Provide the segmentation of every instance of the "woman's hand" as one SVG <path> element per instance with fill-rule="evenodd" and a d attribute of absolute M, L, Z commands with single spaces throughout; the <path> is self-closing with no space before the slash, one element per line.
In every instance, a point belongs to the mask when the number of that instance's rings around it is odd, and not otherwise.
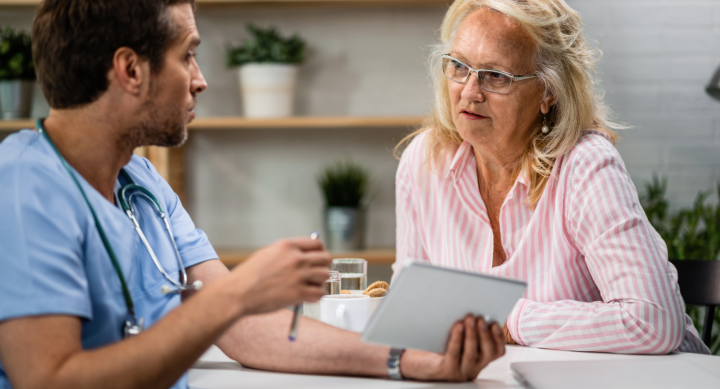
<path fill-rule="evenodd" d="M 482 317 L 475 318 L 468 314 L 464 320 L 457 323 L 452 328 L 446 353 L 444 355 L 409 349 L 403 354 L 400 364 L 401 374 L 408 379 L 431 381 L 450 381 L 461 382 L 474 380 L 478 376 L 479 372 L 491 362 L 503 356 L 505 352 L 505 341 L 500 326 L 494 322 L 488 327 Z"/>
<path fill-rule="evenodd" d="M 502 328 L 506 344 L 512 345 L 516 345 L 517 344 L 512 337 L 507 327 L 507 324 L 504 324 Z"/>

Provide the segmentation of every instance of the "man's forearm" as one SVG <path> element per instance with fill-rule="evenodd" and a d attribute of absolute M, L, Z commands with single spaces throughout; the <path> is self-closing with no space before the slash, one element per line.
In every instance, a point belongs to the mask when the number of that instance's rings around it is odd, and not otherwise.
<path fill-rule="evenodd" d="M 18 388 L 38 388 L 42 387 L 65 388 L 167 388 L 177 381 L 192 364 L 238 317 L 240 309 L 234 309 L 222 292 L 214 293 L 212 289 L 217 289 L 222 286 L 218 284 L 215 288 L 208 288 L 207 293 L 199 293 L 146 331 L 136 337 L 93 350 L 82 350 L 79 339 L 81 329 L 79 319 L 69 316 L 47 316 L 11 320 L 0 324 L 0 358 L 14 386 Z M 45 350 L 42 354 L 24 354 L 32 350 Z"/>
<path fill-rule="evenodd" d="M 386 363 L 389 351 L 388 347 L 371 345 L 361 342 L 359 334 L 342 330 L 308 318 L 302 317 L 298 331 L 298 337 L 293 343 L 288 340 L 292 312 L 288 310 L 282 310 L 269 314 L 248 316 L 241 319 L 216 343 L 228 356 L 249 367 L 270 370 L 301 373 L 356 375 L 364 376 L 387 377 Z"/>
<path fill-rule="evenodd" d="M 303 317 L 300 322 L 297 340 L 291 343 L 288 339 L 292 314 L 289 310 L 282 309 L 273 313 L 243 317 L 228 330 L 216 343 L 226 355 L 249 367 L 270 370 L 304 373 L 357 375 L 383 377 L 387 376 L 386 363 L 389 351 L 388 347 L 369 345 L 361 342 L 359 334 L 341 330 L 314 320 Z M 206 285 L 211 284 L 225 277 L 230 271 L 218 260 L 205 262 L 189 268 L 188 273 L 190 283 L 200 278 Z M 189 291 L 183 297 L 190 297 L 194 292 Z"/>

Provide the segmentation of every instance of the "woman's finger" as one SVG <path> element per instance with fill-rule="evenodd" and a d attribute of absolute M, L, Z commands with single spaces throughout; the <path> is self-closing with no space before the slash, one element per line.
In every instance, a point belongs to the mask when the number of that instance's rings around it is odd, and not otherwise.
<path fill-rule="evenodd" d="M 476 328 L 476 319 L 471 315 L 467 315 L 464 321 L 465 328 L 464 345 L 461 360 L 460 370 L 463 377 L 470 377 L 476 368 L 478 357 L 478 334 Z"/>

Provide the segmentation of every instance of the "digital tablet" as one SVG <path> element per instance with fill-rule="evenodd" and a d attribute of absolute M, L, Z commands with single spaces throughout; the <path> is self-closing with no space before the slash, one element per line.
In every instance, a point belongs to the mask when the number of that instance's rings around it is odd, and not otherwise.
<path fill-rule="evenodd" d="M 488 323 L 494 321 L 503 324 L 519 299 L 523 296 L 527 286 L 525 282 L 413 262 L 405 267 L 393 283 L 384 299 L 371 318 L 362 335 L 361 339 L 366 342 L 387 345 L 399 348 L 411 348 L 444 354 L 452 325 L 467 314 L 484 317 Z"/>

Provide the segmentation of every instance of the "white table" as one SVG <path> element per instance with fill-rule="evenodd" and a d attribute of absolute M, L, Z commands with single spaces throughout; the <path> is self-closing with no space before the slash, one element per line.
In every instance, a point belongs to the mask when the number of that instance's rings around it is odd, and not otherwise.
<path fill-rule="evenodd" d="M 681 353 L 662 356 L 638 356 L 546 350 L 516 346 L 507 346 L 506 355 L 491 364 L 483 370 L 476 381 L 464 384 L 430 383 L 407 381 L 394 381 L 379 379 L 348 377 L 292 374 L 262 371 L 244 368 L 226 356 L 216 347 L 211 348 L 190 371 L 189 380 L 191 389 L 251 388 L 296 388 L 300 389 L 377 388 L 516 388 L 522 387 L 514 378 L 510 370 L 510 363 L 522 361 L 591 360 L 625 360 L 655 358 L 661 358 L 687 362 L 703 369 L 717 376 L 720 383 L 720 356 L 711 356 Z"/>

